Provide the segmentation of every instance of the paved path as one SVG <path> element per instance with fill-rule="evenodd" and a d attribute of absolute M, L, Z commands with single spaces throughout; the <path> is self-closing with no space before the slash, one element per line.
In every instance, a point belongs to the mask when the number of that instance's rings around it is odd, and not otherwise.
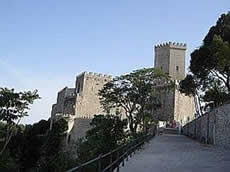
<path fill-rule="evenodd" d="M 161 136 L 158 136 L 154 138 L 148 143 L 144 146 L 144 149 L 135 154 L 129 161 L 125 162 L 125 166 L 120 168 L 120 172 L 230 172 L 230 151 L 228 150 L 221 149 L 211 145 L 205 145 L 184 136 L 176 135 L 165 135 Z"/>

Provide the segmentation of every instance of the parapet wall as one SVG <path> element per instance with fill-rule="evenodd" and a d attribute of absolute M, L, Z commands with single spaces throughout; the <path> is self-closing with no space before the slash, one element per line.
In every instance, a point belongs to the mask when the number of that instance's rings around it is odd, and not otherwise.
<path fill-rule="evenodd" d="M 154 46 L 156 48 L 154 49 L 161 48 L 167 48 L 165 47 L 170 48 L 185 49 L 186 49 L 186 44 L 184 43 L 171 42 L 168 42 Z"/>
<path fill-rule="evenodd" d="M 77 75 L 77 78 L 84 76 L 85 77 L 97 78 L 106 79 L 112 79 L 112 75 L 102 74 L 100 73 L 88 72 L 84 71 L 86 72 L 82 72 L 81 74 Z"/>
<path fill-rule="evenodd" d="M 182 128 L 183 134 L 196 139 L 204 143 L 212 144 L 223 147 L 229 149 L 230 149 L 230 104 L 225 104 L 225 105 L 215 109 L 212 111 L 188 123 Z"/>

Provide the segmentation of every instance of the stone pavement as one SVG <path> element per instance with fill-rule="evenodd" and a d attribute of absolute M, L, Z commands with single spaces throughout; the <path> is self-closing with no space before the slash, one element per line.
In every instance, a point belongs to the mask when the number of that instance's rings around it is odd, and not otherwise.
<path fill-rule="evenodd" d="M 120 168 L 120 172 L 230 172 L 230 150 L 221 149 L 212 145 L 205 145 L 191 139 L 185 136 L 179 135 L 164 135 L 160 136 L 157 136 L 150 141 L 149 143 L 145 144 L 144 149 L 136 153 L 129 161 L 125 161 L 125 166 Z"/>

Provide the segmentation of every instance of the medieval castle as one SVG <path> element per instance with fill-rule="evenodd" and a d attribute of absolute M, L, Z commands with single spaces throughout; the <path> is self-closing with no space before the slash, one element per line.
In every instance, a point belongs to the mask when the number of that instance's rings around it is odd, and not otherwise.
<path fill-rule="evenodd" d="M 66 87 L 58 92 L 57 103 L 52 106 L 51 119 L 51 129 L 52 127 L 53 120 L 64 116 L 68 118 L 68 141 L 72 140 L 75 141 L 79 138 L 84 137 L 85 133 L 90 127 L 89 123 L 95 114 L 103 114 L 105 113 L 100 103 L 98 95 L 98 91 L 103 88 L 103 85 L 109 81 L 112 80 L 112 76 L 93 73 L 84 72 L 76 77 L 75 88 L 70 88 Z M 189 121 L 194 118 L 195 109 L 193 97 L 189 97 L 181 94 L 176 87 L 174 90 L 169 93 L 162 92 L 160 95 L 160 99 L 162 103 L 161 109 L 157 112 L 160 120 L 163 121 L 175 121 L 178 125 L 183 126 Z M 164 44 L 158 45 L 154 47 L 155 53 L 154 67 L 159 68 L 170 76 L 175 81 L 176 85 L 185 77 L 185 58 L 186 44 L 176 43 L 169 42 Z"/>

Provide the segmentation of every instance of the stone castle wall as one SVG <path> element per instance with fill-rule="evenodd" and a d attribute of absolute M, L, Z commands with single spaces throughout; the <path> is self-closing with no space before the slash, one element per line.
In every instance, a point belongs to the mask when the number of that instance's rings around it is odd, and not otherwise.
<path fill-rule="evenodd" d="M 175 81 L 177 87 L 180 80 L 183 80 L 185 77 L 185 60 L 186 44 L 180 43 L 176 43 L 168 42 L 170 43 L 166 43 L 158 45 L 154 47 L 155 53 L 154 67 L 159 68 L 164 72 L 171 76 L 171 79 Z M 175 121 L 181 125 L 185 123 L 188 119 L 192 120 L 195 112 L 195 108 L 194 99 L 193 97 L 184 96 L 186 95 L 180 93 L 177 88 L 169 92 L 161 92 L 159 96 L 161 101 L 162 106 L 160 110 L 157 111 L 159 118 L 159 120 L 166 121 Z"/>
<path fill-rule="evenodd" d="M 69 131 L 70 142 L 76 142 L 78 139 L 83 138 L 85 137 L 86 133 L 89 129 L 91 129 L 90 123 L 92 119 L 90 118 L 75 118 L 74 120 L 74 124 L 70 132 Z"/>
<path fill-rule="evenodd" d="M 104 75 L 84 72 L 84 73 L 77 77 L 76 82 L 76 89 L 78 90 L 79 85 L 81 90 L 77 92 L 75 113 L 77 118 L 81 117 L 82 118 L 91 118 L 96 114 L 104 114 L 104 111 L 100 103 L 100 102 L 98 94 L 99 90 L 102 89 L 105 83 L 109 82 L 112 78 L 111 76 Z"/>
<path fill-rule="evenodd" d="M 175 103 L 174 104 L 174 120 L 180 122 L 181 125 L 183 125 L 188 121 L 192 120 L 194 117 L 195 110 L 194 97 L 192 96 L 187 96 L 184 94 L 180 93 L 178 89 L 175 89 L 174 98 Z"/>
<path fill-rule="evenodd" d="M 168 73 L 169 73 L 169 68 L 170 54 L 170 50 L 169 46 L 163 46 L 159 45 L 161 46 L 155 46 L 155 52 L 154 67 L 156 68 L 160 68 L 163 72 Z"/>
<path fill-rule="evenodd" d="M 173 120 L 174 110 L 174 90 L 169 90 L 171 91 L 160 91 L 157 96 L 159 97 L 161 104 L 161 108 L 158 109 L 156 113 L 157 113 L 157 119 L 159 119 L 161 121 L 171 121 Z"/>
<path fill-rule="evenodd" d="M 112 77 L 108 75 L 97 74 L 95 73 L 89 73 L 85 72 L 77 76 L 76 81 L 76 99 L 75 112 L 73 126 L 71 121 L 69 125 L 70 131 L 69 129 L 69 134 L 71 138 L 71 141 L 76 141 L 80 138 L 81 138 L 85 137 L 86 131 L 90 129 L 90 123 L 94 115 L 102 114 L 106 114 L 101 104 L 100 103 L 99 95 L 98 94 L 99 90 L 101 90 L 106 83 L 112 80 Z M 122 115 L 121 118 L 124 118 L 124 113 L 121 108 L 119 110 Z M 112 109 L 110 113 L 114 114 L 116 113 L 116 109 Z"/>
<path fill-rule="evenodd" d="M 159 120 L 162 121 L 173 121 L 173 120 L 179 123 L 181 124 L 179 125 L 184 125 L 188 120 L 192 120 L 194 117 L 195 110 L 194 99 L 193 97 L 185 96 L 184 94 L 180 93 L 178 89 L 174 89 L 170 91 L 169 92 L 165 91 L 160 92 L 159 95 L 161 103 L 162 104 L 160 109 L 157 111 L 158 117 Z"/>
<path fill-rule="evenodd" d="M 171 45 L 170 48 L 170 57 L 169 72 L 170 76 L 176 80 L 181 80 L 185 78 L 185 55 L 186 45 L 182 45 L 178 46 L 174 45 Z"/>
<path fill-rule="evenodd" d="M 212 144 L 230 149 L 230 104 L 225 104 L 225 105 L 215 109 L 212 111 L 188 123 L 182 128 L 183 134 L 184 134 L 190 137 L 197 139 L 202 142 Z"/>
<path fill-rule="evenodd" d="M 155 53 L 154 67 L 159 68 L 163 71 L 171 76 L 173 80 L 180 80 L 184 79 L 185 75 L 185 58 L 186 44 L 180 43 L 176 43 L 168 42 L 170 43 L 161 44 L 154 47 Z"/>
<path fill-rule="evenodd" d="M 51 114 L 53 114 L 50 116 L 55 116 L 55 114 L 69 114 L 74 115 L 74 111 L 73 110 L 75 102 L 75 88 L 70 88 L 66 87 L 64 88 L 60 91 L 58 92 L 57 99 L 57 103 L 52 106 L 52 110 Z"/>
<path fill-rule="evenodd" d="M 57 103 L 53 107 L 52 112 L 52 116 L 56 116 L 53 114 L 64 114 L 66 113 L 71 115 L 71 118 L 69 122 L 69 132 L 73 138 L 77 138 L 82 135 L 81 132 L 85 133 L 85 132 L 89 125 L 90 121 L 95 114 L 105 114 L 99 100 L 98 91 L 103 88 L 104 84 L 113 79 L 108 75 L 97 74 L 93 73 L 84 72 L 76 77 L 75 88 L 71 89 L 65 88 L 58 93 Z M 185 74 L 184 68 L 185 64 L 185 55 L 186 45 L 184 44 L 172 43 L 171 42 L 161 45 L 155 46 L 155 68 L 162 68 L 163 71 L 171 76 L 173 80 L 179 79 L 183 79 Z M 180 122 L 181 120 L 184 121 L 190 115 L 192 116 L 194 112 L 189 106 L 193 106 L 191 99 L 180 94 L 175 90 L 167 93 L 162 93 L 159 95 L 162 103 L 162 108 L 158 115 L 160 120 L 171 120 L 175 119 Z M 111 113 L 115 114 L 116 109 L 113 109 Z M 74 96 L 70 96 L 69 93 L 74 93 Z M 122 115 L 125 112 L 120 109 Z M 121 117 L 125 119 L 125 114 Z M 79 132 L 77 135 L 77 130 Z"/>

